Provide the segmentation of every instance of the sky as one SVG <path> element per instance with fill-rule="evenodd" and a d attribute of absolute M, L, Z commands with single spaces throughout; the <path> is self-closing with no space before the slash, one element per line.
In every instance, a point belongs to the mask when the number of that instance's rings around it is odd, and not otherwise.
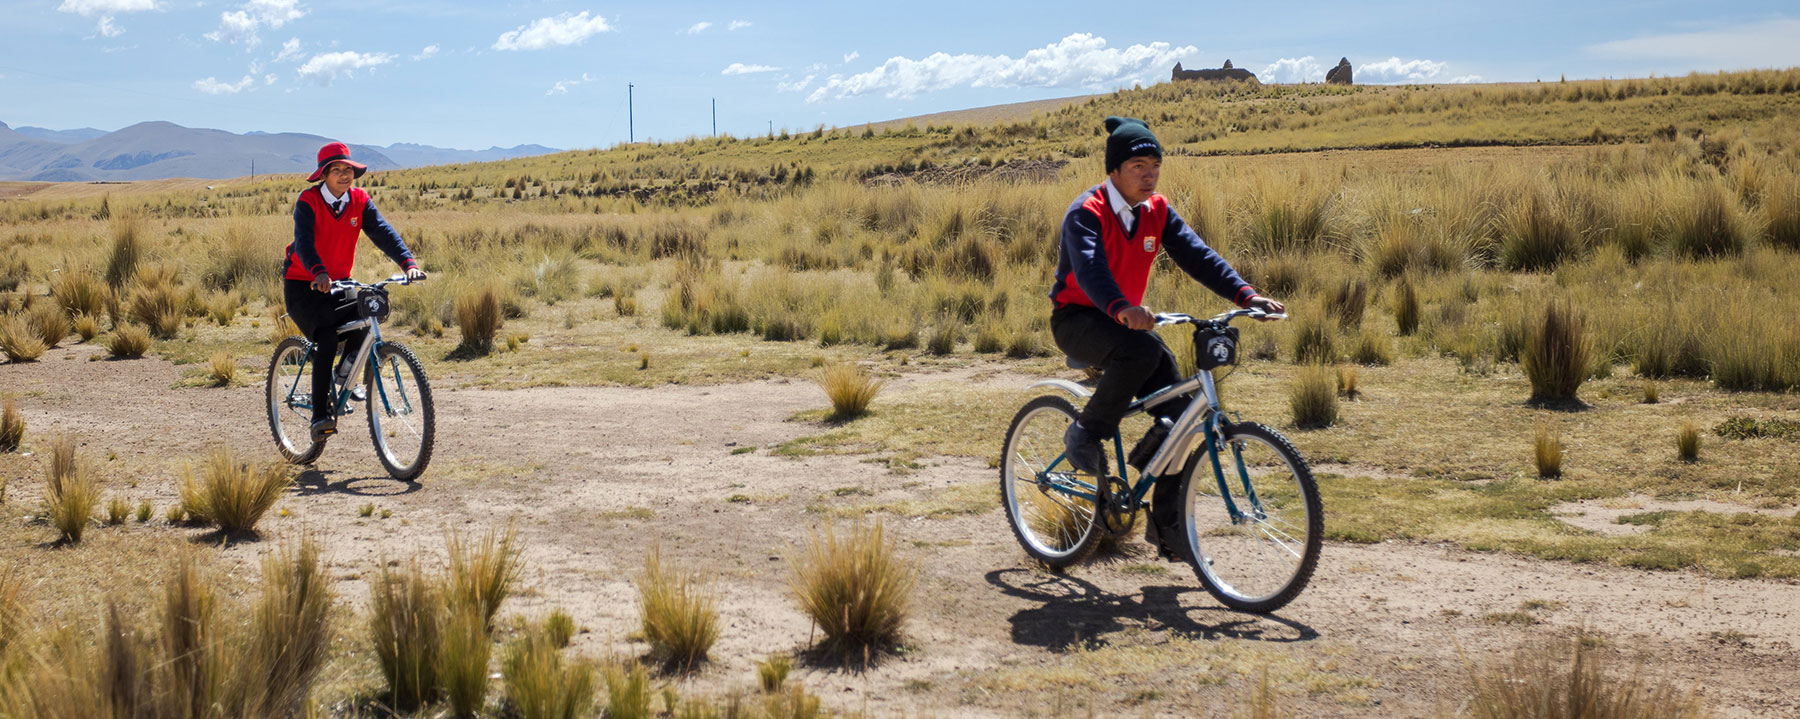
<path fill-rule="evenodd" d="M 1268 82 L 1318 82 L 1341 56 L 1352 61 L 1358 83 L 1443 83 L 1639 77 L 1800 65 L 1800 6 L 1787 2 L 1521 2 L 1271 3 L 959 2 L 815 3 L 383 0 L 3 0 L 0 14 L 0 121 L 15 126 L 115 129 L 151 120 L 232 131 L 301 132 L 379 146 L 402 141 L 472 150 L 529 143 L 569 149 L 711 135 L 715 101 L 717 132 L 739 136 L 838 127 L 987 105 L 1082 95 L 1167 81 L 1171 67 L 1215 68 L 1228 59 Z"/>

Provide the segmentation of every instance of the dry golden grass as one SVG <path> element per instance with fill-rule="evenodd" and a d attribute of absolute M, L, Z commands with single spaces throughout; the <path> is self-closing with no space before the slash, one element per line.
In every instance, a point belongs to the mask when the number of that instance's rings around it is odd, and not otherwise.
<path fill-rule="evenodd" d="M 883 524 L 879 519 L 871 524 L 857 523 L 850 528 L 848 536 L 840 538 L 835 525 L 827 524 L 822 531 L 813 531 L 804 554 L 794 564 L 790 587 L 802 610 L 825 636 L 820 645 L 825 651 L 847 658 L 876 651 L 896 644 L 911 608 L 911 594 L 917 578 L 916 566 L 897 557 L 893 543 L 886 538 Z"/>
<path fill-rule="evenodd" d="M 150 349 L 151 337 L 148 331 L 139 325 L 125 323 L 116 325 L 112 335 L 107 344 L 108 353 L 113 358 L 124 359 L 141 357 Z"/>
<path fill-rule="evenodd" d="M 333 582 L 321 557 L 318 540 L 308 536 L 265 555 L 262 567 L 261 593 L 251 608 L 249 634 L 242 663 L 236 668 L 247 716 L 276 717 L 298 716 L 309 703 L 313 688 L 331 652 L 334 633 L 330 620 L 334 599 Z"/>
<path fill-rule="evenodd" d="M 236 376 L 237 368 L 236 358 L 230 352 L 221 350 L 212 354 L 209 360 L 209 371 L 208 376 L 214 386 L 224 387 L 229 386 Z"/>
<path fill-rule="evenodd" d="M 84 314 L 76 316 L 74 324 L 74 330 L 84 343 L 90 341 L 100 332 L 98 321 L 92 316 Z"/>
<path fill-rule="evenodd" d="M 126 312 L 129 318 L 134 322 L 145 327 L 155 337 L 166 339 L 174 337 L 180 330 L 185 316 L 186 296 L 178 285 L 158 283 L 154 284 L 141 284 L 128 295 Z"/>
<path fill-rule="evenodd" d="M 793 661 L 790 655 L 783 653 L 777 653 L 769 656 L 756 664 L 759 688 L 765 693 L 772 693 L 779 690 L 785 683 L 793 667 Z"/>
<path fill-rule="evenodd" d="M 460 605 L 449 612 L 443 632 L 439 672 L 443 685 L 444 699 L 449 706 L 451 715 L 459 718 L 476 716 L 485 705 L 489 687 L 489 667 L 493 642 L 486 620 L 476 606 Z"/>
<path fill-rule="evenodd" d="M 637 579 L 640 621 L 643 634 L 657 659 L 674 668 L 690 670 L 706 660 L 708 652 L 718 638 L 719 626 L 716 591 L 697 573 L 666 566 L 659 549 L 653 548 L 645 559 L 644 569 Z"/>
<path fill-rule="evenodd" d="M 74 269 L 58 273 L 51 283 L 51 293 L 62 307 L 71 315 L 95 317 L 109 310 L 114 300 L 112 290 L 98 278 L 90 273 Z"/>
<path fill-rule="evenodd" d="M 501 306 L 492 288 L 483 288 L 457 297 L 455 305 L 455 318 L 462 338 L 458 350 L 468 356 L 481 356 L 492 352 L 495 335 L 502 325 Z"/>
<path fill-rule="evenodd" d="M 505 701 L 513 716 L 523 719 L 577 719 L 590 716 L 599 687 L 596 667 L 593 662 L 584 658 L 568 660 L 541 633 L 531 632 L 507 645 L 502 660 L 502 677 Z M 607 716 L 624 716 L 613 712 Z"/>
<path fill-rule="evenodd" d="M 1576 401 L 1578 389 L 1593 368 L 1591 344 L 1583 315 L 1574 308 L 1553 303 L 1545 306 L 1540 319 L 1530 325 L 1520 360 L 1521 367 L 1530 379 L 1532 388 L 1531 399 L 1538 402 L 1563 403 Z"/>
<path fill-rule="evenodd" d="M 1665 683 L 1653 683 L 1640 676 L 1620 676 L 1606 666 L 1607 662 L 1588 643 L 1584 635 L 1570 639 L 1526 646 L 1515 653 L 1510 662 L 1499 662 L 1481 669 L 1468 665 L 1472 689 L 1468 711 L 1478 719 L 1700 719 L 1712 716 L 1695 689 L 1684 691 Z"/>
<path fill-rule="evenodd" d="M 253 532 L 258 522 L 281 497 L 293 480 L 293 467 L 285 462 L 271 462 L 258 466 L 236 460 L 228 448 L 216 447 L 210 452 L 197 477 L 192 466 L 187 467 L 180 491 L 182 508 L 191 519 L 216 524 L 221 531 L 232 534 Z"/>
<path fill-rule="evenodd" d="M 1677 434 L 1677 455 L 1680 460 L 1686 462 L 1693 462 L 1698 461 L 1701 444 L 1701 435 L 1697 426 L 1690 419 L 1682 423 Z"/>
<path fill-rule="evenodd" d="M 1533 445 L 1534 466 L 1539 477 L 1550 479 L 1559 478 L 1563 475 L 1564 452 L 1560 435 L 1553 433 L 1548 425 L 1540 423 L 1536 429 Z"/>
<path fill-rule="evenodd" d="M 475 609 L 491 631 L 494 618 L 505 600 L 513 593 L 522 570 L 521 559 L 523 548 L 515 527 L 510 525 L 504 530 L 491 529 L 478 539 L 465 537 L 454 531 L 447 536 L 448 569 L 446 576 L 446 600 L 454 607 L 466 606 Z"/>
<path fill-rule="evenodd" d="M 1289 407 L 1295 426 L 1310 429 L 1329 427 L 1337 421 L 1339 412 L 1338 391 L 1338 374 L 1325 364 L 1309 364 L 1299 370 L 1289 391 Z"/>
<path fill-rule="evenodd" d="M 39 333 L 28 317 L 17 315 L 0 316 L 0 351 L 12 362 L 23 362 L 34 361 L 48 349 Z"/>
<path fill-rule="evenodd" d="M 574 620 L 568 613 L 559 608 L 555 610 L 544 620 L 543 631 L 553 646 L 559 649 L 568 647 L 577 630 Z"/>
<path fill-rule="evenodd" d="M 381 562 L 377 574 L 370 583 L 369 639 L 387 687 L 387 697 L 394 707 L 402 711 L 413 711 L 438 696 L 442 688 L 439 666 L 446 661 L 441 654 L 444 642 L 443 627 L 447 609 L 443 593 L 427 575 L 415 557 L 403 569 L 391 568 L 388 562 Z M 459 659 L 448 662 L 453 666 L 464 665 Z"/>
<path fill-rule="evenodd" d="M 47 348 L 55 348 L 72 330 L 72 324 L 66 312 L 58 305 L 50 303 L 38 303 L 25 316 Z"/>
<path fill-rule="evenodd" d="M 130 516 L 132 509 L 129 503 L 123 497 L 113 496 L 107 501 L 105 523 L 109 526 L 115 526 L 122 525 Z"/>
<path fill-rule="evenodd" d="M 825 368 L 815 380 L 826 394 L 832 405 L 831 419 L 840 421 L 854 419 L 867 413 L 870 406 L 885 383 L 872 377 L 865 369 L 855 365 L 841 363 Z"/>
<path fill-rule="evenodd" d="M 74 440 L 66 435 L 60 435 L 52 441 L 51 456 L 47 464 L 45 479 L 44 498 L 46 513 L 51 525 L 57 529 L 62 541 L 73 544 L 79 542 L 100 501 L 100 488 L 92 470 L 78 460 Z"/>
<path fill-rule="evenodd" d="M 14 452 L 20 447 L 27 425 L 22 415 L 19 411 L 16 398 L 7 395 L 0 403 L 0 452 Z"/>

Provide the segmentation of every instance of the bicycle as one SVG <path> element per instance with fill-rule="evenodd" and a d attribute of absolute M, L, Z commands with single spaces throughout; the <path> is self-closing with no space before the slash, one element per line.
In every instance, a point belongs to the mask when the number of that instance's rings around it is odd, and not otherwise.
<path fill-rule="evenodd" d="M 1310 580 L 1320 553 L 1323 518 L 1319 494 L 1308 463 L 1287 438 L 1264 424 L 1226 420 L 1211 369 L 1237 363 L 1237 329 L 1229 325 L 1237 318 L 1284 319 L 1286 315 L 1236 309 L 1206 320 L 1182 314 L 1156 314 L 1157 326 L 1193 325 L 1196 374 L 1130 404 L 1127 418 L 1184 395 L 1200 394 L 1173 423 L 1159 422 L 1168 434 L 1151 455 L 1143 442 L 1127 457 L 1118 433 L 1110 438 L 1119 473 L 1101 478 L 1074 470 L 1065 456 L 1063 433 L 1078 413 L 1063 395 L 1042 395 L 1031 400 L 1015 415 L 1004 442 L 1001 469 L 1002 501 L 1013 532 L 1029 556 L 1056 570 L 1084 559 L 1104 532 L 1117 537 L 1131 531 L 1153 485 L 1159 481 L 1181 481 L 1181 526 L 1187 547 L 1176 548 L 1210 594 L 1234 610 L 1270 613 L 1292 601 Z M 1086 388 L 1067 380 L 1045 380 L 1030 386 L 1055 388 L 1082 400 L 1092 395 Z M 1135 485 L 1129 482 L 1129 467 L 1142 470 Z M 1228 453 L 1233 470 L 1231 478 L 1221 461 Z"/>
<path fill-rule="evenodd" d="M 370 432 L 379 461 L 393 478 L 414 482 L 425 470 L 434 448 L 435 423 L 432 393 L 420 360 L 408 347 L 381 339 L 380 324 L 389 314 L 388 283 L 410 284 L 405 275 L 396 275 L 373 285 L 350 280 L 332 282 L 332 293 L 357 306 L 357 318 L 336 328 L 339 334 L 368 328 L 361 346 L 355 348 L 349 372 L 334 379 L 333 396 L 339 418 L 353 413 L 356 385 L 343 378 L 360 377 Z M 266 381 L 268 419 L 279 452 L 292 464 L 311 464 L 323 453 L 328 437 L 314 441 L 310 430 L 312 405 L 311 372 L 315 345 L 303 337 L 290 335 L 278 344 L 272 357 Z"/>

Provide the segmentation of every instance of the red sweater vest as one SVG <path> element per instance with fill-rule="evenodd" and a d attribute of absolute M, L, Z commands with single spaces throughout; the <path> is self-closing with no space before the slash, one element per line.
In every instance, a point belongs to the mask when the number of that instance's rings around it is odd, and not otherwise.
<path fill-rule="evenodd" d="M 1083 210 L 1098 216 L 1102 230 L 1101 243 L 1111 275 L 1131 305 L 1142 305 L 1153 264 L 1162 245 L 1162 234 L 1168 222 L 1168 203 L 1164 196 L 1154 193 L 1146 201 L 1130 237 L 1126 235 L 1121 219 L 1112 210 L 1106 192 L 1103 188 L 1094 192 L 1082 205 Z M 1096 306 L 1080 286 L 1074 272 L 1070 272 L 1063 289 L 1052 298 L 1057 303 Z"/>
<path fill-rule="evenodd" d="M 310 206 L 314 216 L 314 246 L 325 271 L 332 280 L 349 279 L 354 267 L 356 246 L 362 230 L 362 218 L 370 200 L 365 191 L 357 187 L 349 188 L 345 211 L 335 218 L 318 185 L 301 192 L 300 201 Z M 315 268 L 304 267 L 294 248 L 290 246 L 285 279 L 311 281 Z"/>

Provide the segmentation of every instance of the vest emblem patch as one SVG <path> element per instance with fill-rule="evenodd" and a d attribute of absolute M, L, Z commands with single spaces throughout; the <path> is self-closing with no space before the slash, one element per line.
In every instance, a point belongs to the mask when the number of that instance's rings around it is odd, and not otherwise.
<path fill-rule="evenodd" d="M 1154 252 L 1155 249 L 1154 244 L 1154 237 L 1148 235 L 1144 237 L 1143 243 L 1144 251 L 1147 252 Z"/>
<path fill-rule="evenodd" d="M 360 218 L 356 217 L 352 217 L 350 220 L 350 224 L 354 227 L 359 227 L 359 222 Z"/>

